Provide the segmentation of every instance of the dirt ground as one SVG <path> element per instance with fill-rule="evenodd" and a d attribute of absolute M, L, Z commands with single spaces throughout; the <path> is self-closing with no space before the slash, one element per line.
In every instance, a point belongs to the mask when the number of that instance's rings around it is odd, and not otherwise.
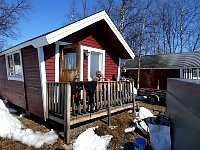
<path fill-rule="evenodd" d="M 108 134 L 113 136 L 113 137 L 110 142 L 108 148 L 108 150 L 117 150 L 124 149 L 124 144 L 128 142 L 133 142 L 134 138 L 137 137 L 142 137 L 142 135 L 136 132 L 125 133 L 124 130 L 126 128 L 132 127 L 134 118 L 134 114 L 129 110 L 112 115 L 112 127 L 114 128 L 109 128 L 107 124 L 107 117 L 98 119 L 99 120 L 93 120 L 92 122 L 88 122 L 73 126 L 71 126 L 70 139 L 73 144 L 74 141 L 78 136 L 80 134 L 86 130 L 87 128 L 92 127 L 99 126 L 99 128 L 95 130 L 96 134 L 100 136 Z M 31 119 L 24 118 L 20 118 L 21 122 L 28 128 L 30 128 L 36 131 L 48 132 L 53 126 L 33 118 Z M 0 138 L 0 149 L 3 150 L 7 150 L 11 149 L 12 150 L 34 150 L 35 148 L 33 147 L 29 147 L 19 142 L 13 141 L 14 140 Z M 161 112 L 165 112 L 165 106 L 155 105 L 140 102 L 138 106 L 143 107 L 150 109 L 154 114 L 157 114 Z M 64 149 L 64 146 L 63 148 L 64 143 L 62 137 L 60 137 L 57 141 L 57 142 L 52 145 L 44 145 L 40 148 L 41 150 L 54 149 Z M 61 125 L 56 124 L 57 130 L 62 129 Z"/>

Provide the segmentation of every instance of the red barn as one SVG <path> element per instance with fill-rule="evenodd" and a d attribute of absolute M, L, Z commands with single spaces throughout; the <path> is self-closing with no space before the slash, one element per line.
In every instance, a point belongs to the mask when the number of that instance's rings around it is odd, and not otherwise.
<path fill-rule="evenodd" d="M 141 57 L 140 72 L 140 88 L 152 88 L 156 89 L 159 86 L 160 89 L 165 90 L 167 89 L 167 78 L 171 78 L 192 79 L 200 79 L 200 52 L 185 52 L 183 53 L 156 55 L 151 56 L 151 55 Z M 136 86 L 138 74 L 138 57 L 134 57 L 136 58 L 134 60 L 130 60 L 126 62 L 127 69 L 129 70 L 134 80 Z"/>
<path fill-rule="evenodd" d="M 121 59 L 133 59 L 134 55 L 132 51 L 106 13 L 103 11 L 76 22 L 24 42 L 0 53 L 0 98 L 7 99 L 12 103 L 23 108 L 27 111 L 43 118 L 46 111 L 46 82 L 50 81 L 59 82 L 65 82 L 72 81 L 75 76 L 78 75 L 80 81 L 90 81 L 97 70 L 101 71 L 104 77 L 111 79 L 112 75 L 115 74 L 119 79 Z"/>

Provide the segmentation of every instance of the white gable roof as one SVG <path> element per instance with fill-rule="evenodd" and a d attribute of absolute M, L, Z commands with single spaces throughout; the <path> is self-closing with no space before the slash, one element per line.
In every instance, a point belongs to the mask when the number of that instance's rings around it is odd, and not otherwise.
<path fill-rule="evenodd" d="M 93 15 L 76 22 L 64 27 L 36 38 L 33 39 L 20 44 L 0 53 L 0 55 L 1 55 L 14 51 L 18 50 L 27 46 L 31 45 L 36 48 L 42 47 L 43 46 L 48 45 L 57 41 L 67 36 L 84 28 L 101 20 L 105 20 L 108 25 L 110 28 L 114 33 L 118 39 L 132 58 L 134 59 L 135 55 L 134 54 L 124 39 L 115 26 L 105 11 L 103 11 Z"/>

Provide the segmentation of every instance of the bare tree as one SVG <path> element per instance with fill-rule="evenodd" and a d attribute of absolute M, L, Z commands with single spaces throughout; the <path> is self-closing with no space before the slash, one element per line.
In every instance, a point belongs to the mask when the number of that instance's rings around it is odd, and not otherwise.
<path fill-rule="evenodd" d="M 140 33 L 140 45 L 139 50 L 139 54 L 138 58 L 139 56 L 138 63 L 138 68 L 137 83 L 137 88 L 138 90 L 140 86 L 139 82 L 140 84 L 140 74 L 141 60 L 141 54 L 142 56 L 141 52 L 142 54 L 143 40 L 144 33 L 146 22 L 146 15 L 143 19 L 141 32 Z"/>
<path fill-rule="evenodd" d="M 145 31 L 148 26 L 147 17 L 148 19 L 150 12 L 149 14 L 149 9 L 152 3 L 152 1 L 151 0 L 147 2 L 145 7 L 141 10 L 143 10 L 141 14 L 140 13 L 141 17 L 140 27 L 142 27 L 139 30 L 139 47 L 138 58 L 139 56 L 138 63 L 138 68 L 137 83 L 137 89 L 139 89 L 140 85 L 140 74 L 141 60 L 142 52 L 143 48 L 145 51 L 144 45 L 143 45 L 145 41 Z"/>
<path fill-rule="evenodd" d="M 188 49 L 189 52 L 189 47 L 187 47 L 187 43 L 189 46 L 191 43 L 188 44 L 189 40 L 188 39 L 187 33 L 192 32 L 194 30 L 198 31 L 198 26 L 195 26 L 195 23 L 198 22 L 200 15 L 200 6 L 199 2 L 195 0 L 190 0 L 192 1 L 178 1 L 174 4 L 175 6 L 175 10 L 177 10 L 177 14 L 179 21 L 178 19 L 179 30 L 178 35 L 179 33 L 179 39 L 176 40 L 179 40 L 179 45 L 180 49 L 179 51 L 180 53 L 184 51 L 184 49 Z M 190 37 L 193 38 L 196 36 L 197 40 L 196 38 L 195 41 L 199 41 L 198 38 L 198 33 L 196 34 L 190 34 Z M 196 42 L 192 43 L 195 44 Z"/>
<path fill-rule="evenodd" d="M 116 2 L 115 4 L 114 0 L 98 0 L 98 5 L 100 10 L 105 10 L 109 16 L 112 16 L 113 14 L 113 12 L 116 7 Z"/>
<path fill-rule="evenodd" d="M 123 33 L 124 29 L 124 25 L 125 15 L 127 5 L 127 1 L 129 0 L 123 0 L 122 3 L 120 11 L 120 21 L 119 32 L 122 33 Z"/>
<path fill-rule="evenodd" d="M 71 5 L 70 7 L 70 11 L 65 15 L 68 20 L 66 21 L 69 23 L 77 21 L 79 18 L 79 12 L 77 11 L 78 9 L 76 4 L 77 4 L 75 0 L 74 0 Z M 64 25 L 66 23 L 65 21 Z"/>
<path fill-rule="evenodd" d="M 81 17 L 83 18 L 88 16 L 89 14 L 89 5 L 87 0 L 81 0 L 82 8 L 83 8 L 83 12 Z"/>
<path fill-rule="evenodd" d="M 200 3 L 196 0 L 187 1 L 183 0 L 139 0 L 121 0 L 117 1 L 113 0 L 96 0 L 96 7 L 91 7 L 89 2 L 85 0 L 75 1 L 81 3 L 81 8 L 77 9 L 75 6 L 70 13 L 73 16 L 69 18 L 78 17 L 79 20 L 85 17 L 101 10 L 105 10 L 108 14 L 135 54 L 139 56 L 141 48 L 141 32 L 143 20 L 145 15 L 147 16 L 145 20 L 145 30 L 143 34 L 142 51 L 143 54 L 147 54 L 174 53 L 178 52 L 195 50 L 200 50 L 200 40 L 198 32 L 199 25 L 198 21 L 200 17 Z M 78 19 L 70 19 L 75 21 Z M 76 3 L 73 4 L 76 5 Z"/>
<path fill-rule="evenodd" d="M 19 0 L 15 2 L 9 3 L 9 2 L 4 0 L 0 0 L 0 45 L 4 45 L 5 40 L 9 38 L 14 39 L 16 39 L 19 34 L 19 32 L 17 28 L 17 26 L 20 20 L 24 18 L 27 13 L 31 8 L 31 1 L 29 0 Z"/>

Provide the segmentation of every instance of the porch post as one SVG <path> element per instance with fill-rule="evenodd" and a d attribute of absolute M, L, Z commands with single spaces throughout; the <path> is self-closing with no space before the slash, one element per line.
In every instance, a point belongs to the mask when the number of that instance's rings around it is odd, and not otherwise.
<path fill-rule="evenodd" d="M 180 68 L 180 78 L 183 79 L 183 68 Z"/>
<path fill-rule="evenodd" d="M 135 99 L 134 86 L 134 81 L 132 81 L 131 85 L 132 83 L 132 91 L 133 97 L 132 95 L 133 108 L 134 115 L 136 115 L 135 105 L 136 103 L 135 104 Z"/>
<path fill-rule="evenodd" d="M 65 92 L 64 107 L 64 140 L 66 144 L 70 144 L 70 114 L 71 98 L 71 87 L 69 83 L 67 84 L 66 84 L 64 88 L 65 88 Z"/>
<path fill-rule="evenodd" d="M 84 48 L 83 50 L 82 46 L 80 46 L 80 81 L 83 81 L 83 65 L 84 57 L 83 59 L 84 52 Z M 81 93 L 81 95 L 82 95 L 82 94 Z"/>
<path fill-rule="evenodd" d="M 118 71 L 117 81 L 119 81 L 120 77 L 121 67 L 121 58 L 119 58 Z"/>
<path fill-rule="evenodd" d="M 108 125 L 111 126 L 111 113 L 110 106 L 111 100 L 110 102 L 111 94 L 111 90 L 110 92 L 111 88 L 110 90 L 110 83 L 112 82 L 108 82 Z"/>
<path fill-rule="evenodd" d="M 186 67 L 185 72 L 185 79 L 188 79 L 188 69 Z"/>
<path fill-rule="evenodd" d="M 56 42 L 55 55 L 55 82 L 59 82 L 59 66 L 60 68 L 59 61 L 60 54 L 59 49 L 59 44 L 60 43 Z"/>
<path fill-rule="evenodd" d="M 43 47 L 39 47 L 38 49 L 37 47 L 38 57 L 39 64 L 40 74 L 41 86 L 42 92 L 43 108 L 44 116 L 45 121 L 47 117 L 46 114 L 47 112 L 46 107 L 46 72 L 45 65 L 44 54 Z"/>

